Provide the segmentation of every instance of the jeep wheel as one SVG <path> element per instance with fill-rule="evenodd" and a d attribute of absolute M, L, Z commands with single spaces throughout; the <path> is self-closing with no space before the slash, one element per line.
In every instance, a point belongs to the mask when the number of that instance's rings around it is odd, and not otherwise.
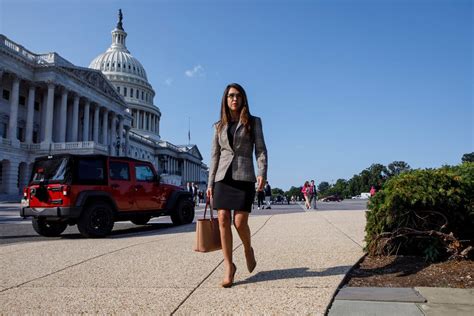
<path fill-rule="evenodd" d="M 191 223 L 193 221 L 195 213 L 194 211 L 194 207 L 193 203 L 187 200 L 182 200 L 178 203 L 178 207 L 175 210 L 173 214 L 171 215 L 171 219 L 174 225 L 178 225 Z"/>
<path fill-rule="evenodd" d="M 151 218 L 151 216 L 145 215 L 141 215 L 143 216 L 138 216 L 132 219 L 131 220 L 132 223 L 136 225 L 146 225 Z"/>
<path fill-rule="evenodd" d="M 32 220 L 32 224 L 35 231 L 39 234 L 46 237 L 56 237 L 60 235 L 67 227 L 67 223 L 63 222 L 55 221 L 47 221 L 46 219 L 42 218 L 38 218 L 34 217 Z"/>
<path fill-rule="evenodd" d="M 80 232 L 84 237 L 93 237 L 95 238 L 104 237 L 109 234 L 112 230 L 114 225 L 114 216 L 113 212 L 111 208 L 108 204 L 103 202 L 98 202 L 100 203 L 89 204 L 81 215 L 78 221 L 77 225 Z"/>

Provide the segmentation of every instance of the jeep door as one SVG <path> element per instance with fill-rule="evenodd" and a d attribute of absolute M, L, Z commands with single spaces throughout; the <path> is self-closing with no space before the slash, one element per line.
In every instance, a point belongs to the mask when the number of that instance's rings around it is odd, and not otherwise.
<path fill-rule="evenodd" d="M 135 198 L 136 204 L 140 210 L 155 210 L 160 209 L 159 196 L 158 198 L 157 189 L 158 184 L 155 180 L 155 174 L 153 168 L 149 165 L 145 163 L 135 163 Z"/>
<path fill-rule="evenodd" d="M 128 161 L 112 160 L 112 158 L 109 162 L 109 185 L 110 191 L 115 201 L 119 211 L 125 210 L 129 210 L 133 208 L 135 201 L 133 186 L 131 179 L 131 174 L 130 165 Z"/>

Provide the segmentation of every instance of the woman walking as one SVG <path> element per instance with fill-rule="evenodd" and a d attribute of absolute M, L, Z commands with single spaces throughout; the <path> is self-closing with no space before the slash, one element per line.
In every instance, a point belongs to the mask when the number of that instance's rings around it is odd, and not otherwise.
<path fill-rule="evenodd" d="M 303 193 L 305 201 L 305 205 L 306 209 L 310 209 L 311 206 L 310 203 L 311 188 L 308 181 L 306 181 L 303 186 L 301 192 Z"/>
<path fill-rule="evenodd" d="M 255 182 L 257 182 L 257 190 L 262 191 L 267 173 L 267 152 L 263 136 L 262 123 L 259 117 L 251 116 L 245 90 L 239 84 L 233 83 L 228 85 L 224 91 L 221 103 L 220 120 L 214 124 L 215 129 L 212 147 L 207 196 L 213 198 L 214 208 L 218 210 L 218 215 L 225 271 L 222 287 L 231 287 L 237 268 L 233 262 L 232 253 L 233 237 L 231 227 L 231 210 L 234 210 L 233 217 L 233 223 L 243 244 L 248 272 L 255 270 L 256 262 L 254 251 L 251 245 L 251 237 L 248 219 L 255 196 Z M 255 175 L 252 153 L 254 148 L 258 167 L 258 173 L 256 178 Z"/>

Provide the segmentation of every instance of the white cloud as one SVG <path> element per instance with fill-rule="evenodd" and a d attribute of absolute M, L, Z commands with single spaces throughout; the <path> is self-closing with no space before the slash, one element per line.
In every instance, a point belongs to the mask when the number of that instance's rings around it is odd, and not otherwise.
<path fill-rule="evenodd" d="M 173 82 L 173 79 L 172 78 L 168 78 L 165 80 L 165 84 L 169 86 L 171 86 Z"/>
<path fill-rule="evenodd" d="M 187 70 L 186 69 L 185 74 L 187 77 L 191 77 L 200 76 L 200 77 L 204 76 L 204 68 L 200 65 L 195 65 L 192 70 Z"/>

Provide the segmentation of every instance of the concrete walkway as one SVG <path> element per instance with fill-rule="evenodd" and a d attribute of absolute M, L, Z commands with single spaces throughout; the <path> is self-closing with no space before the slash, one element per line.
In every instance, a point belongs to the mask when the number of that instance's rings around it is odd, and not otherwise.
<path fill-rule="evenodd" d="M 234 230 L 234 260 L 238 268 L 235 279 L 235 285 L 228 290 L 219 287 L 223 274 L 222 255 L 220 251 L 205 254 L 193 252 L 195 224 L 148 232 L 115 236 L 104 239 L 65 238 L 57 240 L 5 245 L 0 248 L 0 314 L 92 313 L 131 314 L 230 314 L 234 313 L 257 314 L 302 314 L 323 315 L 330 304 L 333 296 L 348 270 L 361 258 L 365 223 L 364 211 L 308 211 L 310 212 L 263 216 L 251 216 L 250 221 L 257 264 L 256 270 L 251 274 L 247 273 L 243 249 Z"/>
<path fill-rule="evenodd" d="M 398 316 L 398 315 L 415 316 L 443 316 L 447 315 L 454 316 L 471 316 L 474 312 L 474 289 L 441 288 L 427 287 L 403 288 L 356 288 L 345 287 L 339 291 L 328 313 L 329 316 L 358 315 L 362 316 L 369 315 Z"/>

